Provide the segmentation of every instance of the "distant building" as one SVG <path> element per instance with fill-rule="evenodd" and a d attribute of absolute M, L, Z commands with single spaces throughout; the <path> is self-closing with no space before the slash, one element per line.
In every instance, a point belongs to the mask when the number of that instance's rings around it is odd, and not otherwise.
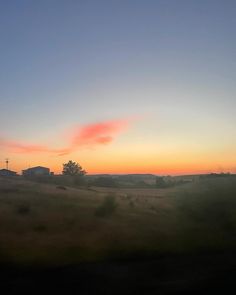
<path fill-rule="evenodd" d="M 27 169 L 22 171 L 22 175 L 25 176 L 49 176 L 50 174 L 50 169 L 45 167 L 38 166 L 36 167 L 29 168 Z"/>
<path fill-rule="evenodd" d="M 16 176 L 17 174 L 18 173 L 7 169 L 0 169 L 0 176 Z"/>

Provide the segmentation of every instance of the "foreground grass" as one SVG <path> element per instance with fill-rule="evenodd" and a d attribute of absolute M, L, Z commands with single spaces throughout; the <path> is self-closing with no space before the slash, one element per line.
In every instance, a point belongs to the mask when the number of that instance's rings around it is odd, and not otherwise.
<path fill-rule="evenodd" d="M 181 232 L 182 245 L 188 248 L 197 250 L 202 249 L 223 249 L 234 249 L 236 244 L 236 177 L 227 177 L 220 179 L 210 179 L 201 181 L 190 190 L 185 190 L 176 194 L 175 202 L 176 212 L 178 212 L 178 222 Z"/>
<path fill-rule="evenodd" d="M 131 256 L 135 254 L 140 255 L 170 253 L 223 250 L 232 249 L 236 244 L 235 234 L 236 222 L 236 182 L 234 177 L 214 180 L 207 180 L 174 189 L 160 190 L 156 189 L 126 190 L 113 189 L 108 192 L 104 191 L 65 188 L 28 182 L 22 180 L 0 179 L 0 258 L 1 262 L 41 265 L 52 265 L 71 264 L 86 261 L 93 261 Z"/>

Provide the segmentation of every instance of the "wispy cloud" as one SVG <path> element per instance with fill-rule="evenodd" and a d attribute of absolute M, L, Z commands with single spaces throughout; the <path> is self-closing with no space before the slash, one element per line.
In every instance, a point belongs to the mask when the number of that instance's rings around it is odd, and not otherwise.
<path fill-rule="evenodd" d="M 48 148 L 46 146 L 33 144 L 26 144 L 19 142 L 10 140 L 2 139 L 1 138 L 0 145 L 2 147 L 7 148 L 10 152 L 21 153 L 26 153 L 43 152 L 47 152 L 48 150 Z"/>
<path fill-rule="evenodd" d="M 81 148 L 93 148 L 100 145 L 105 145 L 110 143 L 120 134 L 126 131 L 130 126 L 133 121 L 137 119 L 134 118 L 122 119 L 105 121 L 83 125 L 78 125 L 68 130 L 67 133 L 68 134 L 65 145 L 65 148 L 58 149 L 56 148 L 52 148 L 46 145 L 26 143 L 21 142 L 13 140 L 10 140 L 3 138 L 0 139 L 0 147 L 6 149 L 10 152 L 17 153 L 46 153 L 55 154 L 60 156 L 68 154 Z"/>
<path fill-rule="evenodd" d="M 56 153 L 60 154 L 68 152 L 68 149 L 52 149 L 45 145 L 33 144 L 28 143 L 24 143 L 16 141 L 8 140 L 4 139 L 0 139 L 0 147 L 7 149 L 10 152 L 23 154 L 26 153 Z"/>
<path fill-rule="evenodd" d="M 132 121 L 131 119 L 122 119 L 118 120 L 114 120 L 106 121 L 80 126 L 76 126 L 72 131 L 70 140 L 73 147 L 88 146 L 90 147 L 102 144 L 107 144 L 113 141 L 116 136 L 123 132 L 128 128 Z"/>

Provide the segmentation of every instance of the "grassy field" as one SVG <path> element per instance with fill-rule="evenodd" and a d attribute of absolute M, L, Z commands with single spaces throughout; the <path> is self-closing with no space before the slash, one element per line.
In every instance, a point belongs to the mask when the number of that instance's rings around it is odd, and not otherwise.
<path fill-rule="evenodd" d="M 233 176 L 219 179 L 207 179 L 168 189 L 140 189 L 102 188 L 78 189 L 60 186 L 35 183 L 18 178 L 0 178 L 0 263 L 11 263 L 23 265 L 38 265 L 49 266 L 68 265 L 91 261 L 100 261 L 110 259 L 120 259 L 139 255 L 143 256 L 182 253 L 192 253 L 208 251 L 225 251 L 234 249 L 236 245 L 236 180 Z"/>

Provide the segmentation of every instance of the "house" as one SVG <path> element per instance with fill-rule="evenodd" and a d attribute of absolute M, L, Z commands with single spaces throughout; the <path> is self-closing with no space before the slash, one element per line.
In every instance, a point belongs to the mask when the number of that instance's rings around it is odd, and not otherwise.
<path fill-rule="evenodd" d="M 50 174 L 50 169 L 45 167 L 39 166 L 30 168 L 27 169 L 22 171 L 22 175 L 25 176 L 49 176 Z"/>
<path fill-rule="evenodd" d="M 18 173 L 7 169 L 0 169 L 0 176 L 16 176 L 17 174 Z"/>

